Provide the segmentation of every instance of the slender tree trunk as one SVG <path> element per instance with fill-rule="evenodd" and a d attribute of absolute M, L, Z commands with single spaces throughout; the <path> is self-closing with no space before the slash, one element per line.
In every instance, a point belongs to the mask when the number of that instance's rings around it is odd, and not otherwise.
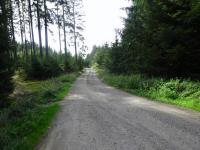
<path fill-rule="evenodd" d="M 60 55 L 62 54 L 61 38 L 61 34 L 60 27 L 60 22 L 59 9 L 59 3 L 57 3 L 57 13 L 58 25 L 59 39 Z"/>
<path fill-rule="evenodd" d="M 24 12 L 26 12 L 25 7 L 25 1 L 21 0 L 22 6 L 22 10 L 23 24 L 23 29 L 25 41 L 25 51 L 24 51 L 26 63 L 28 60 L 28 50 L 27 43 L 26 30 L 26 22 Z"/>
<path fill-rule="evenodd" d="M 23 28 L 21 16 L 21 12 L 20 1 L 19 0 L 15 1 L 17 2 L 18 10 L 19 19 L 20 27 L 21 40 L 22 48 L 22 53 L 24 50 L 24 43 L 23 32 Z"/>
<path fill-rule="evenodd" d="M 30 41 L 31 51 L 30 50 L 31 54 L 31 59 L 33 56 L 33 49 L 32 38 L 31 29 L 30 16 L 29 18 L 29 37 Z"/>
<path fill-rule="evenodd" d="M 66 35 L 65 22 L 65 12 L 64 3 L 63 5 L 63 25 L 64 39 L 64 43 L 65 55 L 67 55 L 67 51 L 66 40 Z"/>
<path fill-rule="evenodd" d="M 29 13 L 30 23 L 31 35 L 32 41 L 31 39 L 32 43 L 31 41 L 32 44 L 33 52 L 34 59 L 36 59 L 36 54 L 35 43 L 34 38 L 33 25 L 32 13 L 31 4 L 31 0 L 28 0 Z"/>
<path fill-rule="evenodd" d="M 60 24 L 59 27 L 59 44 L 60 50 L 60 54 L 62 54 L 62 48 L 61 41 L 61 37 Z"/>
<path fill-rule="evenodd" d="M 47 15 L 47 9 L 46 0 L 44 0 L 44 8 L 45 14 L 44 18 L 45 26 L 45 45 L 46 53 L 46 57 L 48 60 L 48 54 L 49 56 L 48 51 L 49 51 L 48 48 L 48 28 Z"/>
<path fill-rule="evenodd" d="M 37 11 L 37 15 L 38 29 L 39 41 L 40 55 L 41 61 L 43 59 L 43 55 L 42 44 L 41 29 L 40 16 L 39 4 L 39 0 L 37 0 L 37 5 L 36 3 Z"/>
<path fill-rule="evenodd" d="M 61 30 L 59 25 L 59 44 L 60 50 L 60 54 L 62 54 L 62 50 L 61 37 Z"/>
<path fill-rule="evenodd" d="M 76 28 L 76 23 L 75 10 L 75 3 L 73 3 L 73 22 L 74 24 L 73 29 L 74 37 L 74 41 L 75 55 L 75 60 L 77 64 L 77 41 Z"/>
<path fill-rule="evenodd" d="M 10 9 L 10 19 L 11 25 L 12 39 L 13 43 L 15 43 L 15 32 L 14 28 L 13 15 L 13 7 L 12 2 L 13 4 L 12 0 L 10 0 L 9 3 L 10 7 L 9 5 Z"/>
<path fill-rule="evenodd" d="M 9 5 L 10 9 L 10 16 L 11 30 L 12 34 L 11 32 L 12 36 L 11 34 L 12 38 L 12 44 L 14 47 L 16 43 L 15 34 L 14 26 L 13 17 L 13 1 L 11 0 L 9 1 L 10 5 L 9 3 L 10 7 Z M 15 47 L 14 49 L 14 57 L 15 63 L 17 60 L 17 51 Z"/>

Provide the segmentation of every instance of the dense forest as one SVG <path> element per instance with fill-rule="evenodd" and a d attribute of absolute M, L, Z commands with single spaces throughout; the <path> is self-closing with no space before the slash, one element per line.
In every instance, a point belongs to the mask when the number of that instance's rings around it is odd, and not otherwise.
<path fill-rule="evenodd" d="M 70 72 L 82 69 L 84 64 L 83 58 L 85 49 L 84 40 L 82 33 L 83 29 L 82 6 L 82 0 L 1 0 L 0 4 L 0 73 L 1 82 L 0 83 L 0 107 L 7 106 L 8 102 L 7 99 L 14 89 L 13 75 L 20 72 L 26 79 L 44 79 L 57 76 L 65 72 Z M 59 33 L 59 51 L 56 51 L 49 47 L 49 34 L 56 34 L 52 32 Z M 74 46 L 75 56 L 70 55 L 68 45 Z M 51 26 L 57 26 L 57 31 L 52 31 Z M 40 39 L 37 42 L 36 39 Z"/>
<path fill-rule="evenodd" d="M 112 43 L 107 43 L 102 46 L 94 46 L 91 54 L 87 56 L 87 61 L 91 63 L 97 70 L 99 75 L 103 81 L 110 85 L 129 92 L 135 95 L 146 97 L 149 99 L 193 109 L 200 111 L 200 81 L 199 83 L 200 75 L 200 27 L 200 0 L 134 0 L 132 2 L 132 6 L 124 9 L 128 12 L 128 16 L 125 20 L 125 27 L 121 30 L 116 30 L 116 40 Z"/>
<path fill-rule="evenodd" d="M 117 38 L 119 35 L 121 40 L 116 39 L 116 41 L 109 47 L 107 43 L 105 46 L 95 47 L 92 53 L 89 57 L 100 66 L 112 73 L 123 74 L 142 73 L 150 76 L 173 77 L 182 77 L 187 78 L 200 79 L 200 40 L 200 1 L 198 0 L 134 0 L 132 7 L 126 9 L 128 13 L 128 17 L 125 21 L 125 28 L 117 33 Z"/>

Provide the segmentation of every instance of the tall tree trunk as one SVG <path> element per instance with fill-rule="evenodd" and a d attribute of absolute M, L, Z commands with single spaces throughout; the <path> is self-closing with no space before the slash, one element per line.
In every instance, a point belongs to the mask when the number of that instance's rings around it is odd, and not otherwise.
<path fill-rule="evenodd" d="M 75 3 L 73 3 L 73 22 L 74 24 L 73 29 L 74 37 L 74 41 L 75 55 L 75 60 L 77 64 L 77 41 L 76 28 L 76 24 L 75 11 Z"/>
<path fill-rule="evenodd" d="M 66 26 L 65 19 L 65 8 L 63 3 L 63 25 L 64 39 L 64 44 L 65 54 L 66 57 L 67 53 L 67 48 L 66 43 L 67 45 L 66 40 L 66 33 L 65 24 Z"/>
<path fill-rule="evenodd" d="M 13 5 L 11 4 L 13 4 L 12 0 L 10 0 L 9 3 L 10 7 L 9 5 L 10 9 L 10 21 L 11 25 L 12 39 L 13 43 L 15 43 L 15 32 L 14 28 L 13 15 Z"/>
<path fill-rule="evenodd" d="M 20 30 L 21 38 L 22 50 L 22 54 L 24 50 L 24 43 L 23 32 L 23 28 L 21 16 L 21 12 L 20 1 L 19 0 L 15 1 L 17 2 L 18 10 L 19 19 L 20 25 Z"/>
<path fill-rule="evenodd" d="M 23 24 L 23 28 L 25 43 L 25 51 L 24 51 L 26 63 L 28 60 L 28 50 L 27 43 L 26 30 L 26 22 L 24 12 L 26 12 L 25 7 L 25 1 L 21 0 L 22 6 L 22 10 Z"/>
<path fill-rule="evenodd" d="M 39 0 L 37 0 L 37 5 L 36 3 L 37 11 L 37 15 L 38 29 L 39 41 L 40 55 L 41 61 L 43 59 L 43 55 L 42 44 L 41 29 L 40 16 L 40 11 L 39 4 Z"/>
<path fill-rule="evenodd" d="M 62 54 L 62 48 L 61 41 L 61 37 L 60 24 L 58 28 L 59 32 L 59 44 L 60 50 L 60 54 Z"/>
<path fill-rule="evenodd" d="M 29 26 L 29 36 L 31 49 L 30 51 L 31 53 L 31 59 L 33 56 L 33 49 L 32 38 L 31 29 L 30 16 L 29 18 L 29 22 L 28 20 Z"/>
<path fill-rule="evenodd" d="M 60 27 L 60 22 L 59 9 L 59 2 L 57 2 L 57 12 L 58 26 L 59 37 L 59 41 L 60 55 L 62 54 L 61 38 L 61 34 Z"/>
<path fill-rule="evenodd" d="M 9 5 L 10 9 L 10 17 L 11 31 L 12 40 L 12 44 L 14 47 L 16 43 L 15 34 L 14 26 L 13 17 L 13 1 L 11 0 L 9 2 L 10 7 Z M 17 50 L 18 49 L 14 48 L 14 57 L 15 63 L 17 60 Z"/>
<path fill-rule="evenodd" d="M 45 14 L 44 18 L 45 26 L 45 42 L 46 56 L 47 60 L 48 58 L 48 50 L 49 52 L 48 47 L 48 28 L 47 15 L 47 9 L 46 0 L 44 0 L 44 8 Z"/>
<path fill-rule="evenodd" d="M 33 54 L 35 60 L 36 58 L 36 54 L 35 43 L 34 38 L 33 25 L 32 13 L 31 4 L 31 0 L 28 0 L 28 4 L 29 10 L 28 8 L 29 14 L 30 22 L 31 36 L 32 40 L 31 44 L 32 42 Z"/>

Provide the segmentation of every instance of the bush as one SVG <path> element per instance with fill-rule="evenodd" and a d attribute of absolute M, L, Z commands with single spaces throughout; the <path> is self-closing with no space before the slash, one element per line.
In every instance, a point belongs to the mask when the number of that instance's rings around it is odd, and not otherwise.
<path fill-rule="evenodd" d="M 141 76 L 139 75 L 133 75 L 129 77 L 127 78 L 129 78 L 129 82 L 128 83 L 127 88 L 132 89 L 137 89 L 141 88 L 142 84 L 141 83 Z"/>
<path fill-rule="evenodd" d="M 65 60 L 64 66 L 64 70 L 69 73 L 69 72 L 73 72 L 75 70 L 74 66 L 74 62 L 72 60 L 66 59 L 68 60 Z"/>
<path fill-rule="evenodd" d="M 72 59 L 71 55 L 70 57 L 69 55 L 65 61 L 64 66 L 64 70 L 69 73 L 71 72 L 75 72 L 83 70 L 84 66 L 85 68 L 85 63 L 84 59 L 80 56 L 78 58 L 76 63 L 73 57 Z"/>
<path fill-rule="evenodd" d="M 63 71 L 59 65 L 57 61 L 52 58 L 47 60 L 43 63 L 44 73 L 44 78 L 55 77 L 61 74 Z"/>
<path fill-rule="evenodd" d="M 25 73 L 27 78 L 34 79 L 44 79 L 48 78 L 55 77 L 61 74 L 63 71 L 58 63 L 55 59 L 51 58 L 48 58 L 50 59 L 43 61 L 45 62 L 42 62 L 37 59 L 31 61 L 30 65 L 24 65 L 24 67 Z"/>
<path fill-rule="evenodd" d="M 173 79 L 153 78 L 155 77 L 149 78 L 149 77 L 138 74 L 130 75 L 131 76 L 125 75 L 120 75 L 110 74 L 101 70 L 98 70 L 99 75 L 102 77 L 105 82 L 118 88 L 123 89 L 132 93 L 147 97 L 156 100 L 168 103 L 175 104 L 186 107 L 194 109 L 200 111 L 200 82 L 198 81 L 193 81 L 186 79 Z"/>

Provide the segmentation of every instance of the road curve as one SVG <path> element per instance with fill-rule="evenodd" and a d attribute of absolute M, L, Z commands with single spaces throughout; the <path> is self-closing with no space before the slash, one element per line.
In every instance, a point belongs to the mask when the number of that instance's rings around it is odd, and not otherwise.
<path fill-rule="evenodd" d="M 106 85 L 99 80 L 92 69 L 86 69 L 86 72 L 81 76 L 78 79 L 74 85 L 70 93 L 61 104 L 61 110 L 56 117 L 51 128 L 46 136 L 37 149 L 42 150 L 200 150 L 200 113 L 189 110 L 187 110 L 173 106 L 150 101 L 140 97 L 134 96 Z"/>

